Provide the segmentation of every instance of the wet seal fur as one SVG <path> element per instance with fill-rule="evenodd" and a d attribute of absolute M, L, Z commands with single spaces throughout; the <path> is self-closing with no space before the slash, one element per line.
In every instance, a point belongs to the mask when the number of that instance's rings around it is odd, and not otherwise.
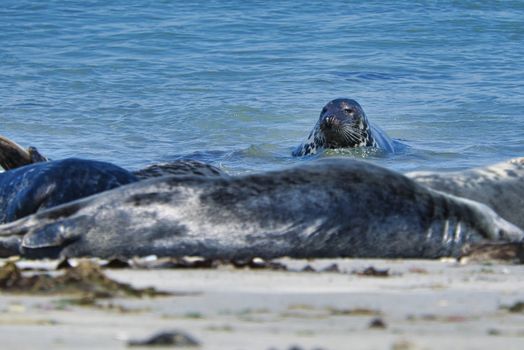
<path fill-rule="evenodd" d="M 406 175 L 421 184 L 436 190 L 477 201 L 485 204 L 489 206 L 503 218 L 524 229 L 524 157 L 510 160 L 486 167 L 470 169 L 464 171 L 450 172 L 411 172 Z"/>
<path fill-rule="evenodd" d="M 232 177 L 169 176 L 137 182 L 37 213 L 12 223 L 0 226 L 0 254 L 6 256 L 16 254 L 28 257 L 70 257 L 93 256 L 104 258 L 144 256 L 153 254 L 159 256 L 201 256 L 206 258 L 237 259 L 256 257 L 271 258 L 286 256 L 298 258 L 331 257 L 430 258 L 459 255 L 464 244 L 495 240 L 520 241 L 524 236 L 521 230 L 501 218 L 486 205 L 431 190 L 396 172 L 361 161 L 334 158 L 322 160 L 278 171 Z"/>
<path fill-rule="evenodd" d="M 71 158 L 62 160 L 37 163 L 19 167 L 0 174 L 0 223 L 10 222 L 39 211 L 117 187 L 137 181 L 138 178 L 124 169 L 112 164 L 98 161 Z"/>
<path fill-rule="evenodd" d="M 292 156 L 302 156 L 316 154 L 319 150 L 327 148 L 333 149 L 340 148 L 373 147 L 389 152 L 394 152 L 393 141 L 388 137 L 386 133 L 367 119 L 363 109 L 355 100 L 349 99 L 335 99 L 326 104 L 322 110 L 319 119 L 306 140 L 292 152 Z"/>
<path fill-rule="evenodd" d="M 163 164 L 155 164 L 134 172 L 130 172 L 113 164 L 99 161 L 71 158 L 54 161 L 40 161 L 36 163 L 18 167 L 0 174 L 0 224 L 10 222 L 45 209 L 141 180 L 170 175 L 183 176 L 187 175 L 200 176 L 227 176 L 218 169 L 210 165 L 198 161 L 184 160 Z"/>
<path fill-rule="evenodd" d="M 13 141 L 0 135 L 0 165 L 7 171 L 0 174 L 0 223 L 10 222 L 43 209 L 52 207 L 140 180 L 169 175 L 226 176 L 220 169 L 208 164 L 193 160 L 180 160 L 170 163 L 154 164 L 139 170 L 131 172 L 112 164 L 104 162 L 72 158 L 55 161 L 50 161 L 34 147 L 30 147 L 26 150 Z"/>

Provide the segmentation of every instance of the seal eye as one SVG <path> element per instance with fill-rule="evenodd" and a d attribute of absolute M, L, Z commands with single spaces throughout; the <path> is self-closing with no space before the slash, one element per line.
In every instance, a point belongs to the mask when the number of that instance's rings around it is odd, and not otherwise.
<path fill-rule="evenodd" d="M 325 107 L 324 107 L 321 112 L 321 115 L 327 112 L 327 108 Z"/>
<path fill-rule="evenodd" d="M 350 108 L 346 108 L 345 111 L 346 112 L 350 114 L 354 113 L 354 110 Z"/>

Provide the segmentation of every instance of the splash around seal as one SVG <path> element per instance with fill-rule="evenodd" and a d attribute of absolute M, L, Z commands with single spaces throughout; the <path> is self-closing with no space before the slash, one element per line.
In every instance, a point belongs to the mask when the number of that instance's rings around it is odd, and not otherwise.
<path fill-rule="evenodd" d="M 28 257 L 69 257 L 92 256 L 104 258 L 153 255 L 162 256 L 183 256 L 192 255 L 225 259 L 259 257 L 270 258 L 285 256 L 301 258 L 333 257 L 432 258 L 458 255 L 465 244 L 489 240 L 521 240 L 524 235 L 521 230 L 501 218 L 489 208 L 479 203 L 433 191 L 398 173 L 364 162 L 347 159 L 326 159 L 278 171 L 232 177 L 171 176 L 142 181 L 40 212 L 12 223 L 0 226 L 0 255 L 19 254 Z"/>
<path fill-rule="evenodd" d="M 331 101 L 324 106 L 320 114 L 319 119 L 306 140 L 292 152 L 292 156 L 302 156 L 314 154 L 319 150 L 327 148 L 332 149 L 341 148 L 372 147 L 380 149 L 390 153 L 394 152 L 393 142 L 384 131 L 369 121 L 363 109 L 357 101 L 351 99 L 339 98 Z"/>

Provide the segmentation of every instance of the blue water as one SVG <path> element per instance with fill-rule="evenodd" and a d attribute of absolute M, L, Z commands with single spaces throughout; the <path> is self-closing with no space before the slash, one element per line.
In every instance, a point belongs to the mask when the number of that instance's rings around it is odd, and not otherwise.
<path fill-rule="evenodd" d="M 2 0 L 0 4 L 0 133 L 26 146 L 34 145 L 51 158 L 82 157 L 105 160 L 133 169 L 155 162 L 187 157 L 205 160 L 234 173 L 271 169 L 302 161 L 291 158 L 290 153 L 312 129 L 324 104 L 335 97 L 350 97 L 360 102 L 370 119 L 407 147 L 393 156 L 374 152 L 342 152 L 343 156 L 363 158 L 402 171 L 421 169 L 460 169 L 524 155 L 524 1 L 396 1 L 375 3 L 359 1 L 136 1 L 128 0 L 76 1 L 48 0 L 44 1 Z"/>

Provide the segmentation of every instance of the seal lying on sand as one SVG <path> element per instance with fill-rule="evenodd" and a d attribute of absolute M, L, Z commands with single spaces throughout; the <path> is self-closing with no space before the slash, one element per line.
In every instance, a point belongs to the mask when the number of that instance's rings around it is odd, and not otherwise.
<path fill-rule="evenodd" d="M 338 148 L 373 147 L 381 149 L 388 152 L 394 152 L 393 142 L 387 135 L 387 134 L 368 120 L 362 108 L 355 100 L 347 99 L 335 99 L 326 104 L 322 110 L 319 119 L 306 140 L 292 152 L 292 156 L 302 156 L 314 154 L 319 150 L 325 148 L 329 148 L 333 149 Z"/>
<path fill-rule="evenodd" d="M 66 257 L 95 256 L 104 258 L 119 257 L 126 258 L 145 255 L 172 256 L 198 255 L 203 257 L 228 259 L 253 257 L 272 258 L 287 256 L 301 258 L 326 257 L 436 258 L 443 256 L 457 256 L 464 244 L 486 240 L 521 240 L 524 235 L 521 230 L 501 218 L 485 205 L 431 190 L 398 173 L 368 163 L 347 159 L 322 160 L 279 171 L 233 177 L 195 177 L 173 176 L 141 181 L 32 215 L 12 223 L 0 226 L 0 253 L 5 256 L 19 254 L 29 257 L 61 256 Z"/>
<path fill-rule="evenodd" d="M 478 168 L 457 172 L 413 172 L 406 175 L 419 183 L 439 191 L 474 200 L 486 204 L 497 212 L 500 216 L 524 229 L 524 158 L 518 158 L 483 168 Z"/>

